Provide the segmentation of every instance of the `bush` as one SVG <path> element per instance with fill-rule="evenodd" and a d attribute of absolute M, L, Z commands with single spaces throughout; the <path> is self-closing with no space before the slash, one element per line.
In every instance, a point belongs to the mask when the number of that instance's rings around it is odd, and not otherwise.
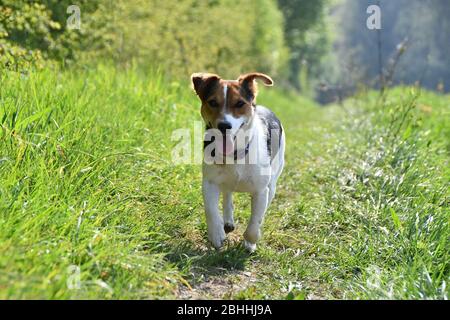
<path fill-rule="evenodd" d="M 51 14 L 44 5 L 35 3 L 28 3 L 28 1 L 3 1 L 0 7 L 0 62 L 2 67 L 17 70 L 29 67 L 33 65 L 37 66 L 41 66 L 43 58 L 49 57 L 48 53 L 52 52 L 56 46 L 55 39 L 52 34 L 53 31 L 60 29 L 60 25 L 51 19 Z"/>
<path fill-rule="evenodd" d="M 63 61 L 67 64 L 108 59 L 125 66 L 134 61 L 143 66 L 161 69 L 169 74 L 184 77 L 195 71 L 206 70 L 223 74 L 224 76 L 235 77 L 242 71 L 259 70 L 275 75 L 282 67 L 286 58 L 286 52 L 283 41 L 283 21 L 281 13 L 273 0 L 260 0 L 253 2 L 241 0 L 211 1 L 185 0 L 181 1 L 169 0 L 164 2 L 155 0 L 119 0 L 114 2 L 98 0 L 90 1 L 84 0 L 76 2 L 81 12 L 81 30 L 67 30 L 66 22 L 69 15 L 67 11 L 70 1 L 45 0 L 38 4 L 26 0 L 10 1 L 3 2 L 1 9 L 0 36 L 2 47 L 9 52 L 7 66 L 13 59 L 16 66 L 22 61 L 41 61 L 41 59 Z"/>
<path fill-rule="evenodd" d="M 206 71 L 216 72 L 229 77 L 235 77 L 241 72 L 256 69 L 274 73 L 283 62 L 283 39 L 281 14 L 272 0 L 262 0 L 251 2 L 238 0 L 218 1 L 199 1 L 193 0 L 175 1 L 171 0 L 162 2 L 155 0 L 147 1 L 136 0 L 132 1 L 118 1 L 113 11 L 119 13 L 113 21 L 116 32 L 110 32 L 114 43 L 111 56 L 120 63 L 127 63 L 134 59 L 143 64 L 150 64 L 166 71 L 170 74 L 182 74 L 186 76 L 195 71 Z"/>

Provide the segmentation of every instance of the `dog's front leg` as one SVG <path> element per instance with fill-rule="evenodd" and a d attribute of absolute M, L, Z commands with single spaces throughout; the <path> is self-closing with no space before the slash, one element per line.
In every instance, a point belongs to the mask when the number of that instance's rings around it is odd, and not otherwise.
<path fill-rule="evenodd" d="M 245 247 L 251 252 L 256 251 L 256 244 L 262 235 L 260 230 L 268 204 L 269 191 L 268 187 L 262 190 L 253 194 L 251 202 L 251 211 L 252 211 L 249 224 L 244 234 L 245 243 Z"/>
<path fill-rule="evenodd" d="M 220 191 L 218 186 L 204 179 L 202 188 L 205 208 L 207 226 L 208 230 L 208 237 L 213 246 L 217 249 L 221 248 L 226 237 L 225 235 L 224 228 L 223 220 L 219 211 L 219 205 Z"/>
<path fill-rule="evenodd" d="M 232 199 L 232 193 L 227 191 L 226 190 L 223 194 L 223 208 L 224 228 L 225 232 L 228 233 L 232 232 L 235 228 L 234 221 L 233 213 L 234 209 Z"/>

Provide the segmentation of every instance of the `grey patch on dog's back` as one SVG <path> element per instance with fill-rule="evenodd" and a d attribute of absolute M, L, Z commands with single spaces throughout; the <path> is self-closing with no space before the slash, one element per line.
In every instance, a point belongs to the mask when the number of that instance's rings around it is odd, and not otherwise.
<path fill-rule="evenodd" d="M 260 119 L 261 119 L 266 127 L 267 131 L 267 147 L 268 153 L 272 161 L 277 154 L 279 150 L 281 145 L 282 129 L 281 122 L 272 111 L 262 106 L 258 105 L 255 110 Z M 272 143 L 272 141 L 278 141 L 278 143 Z"/>

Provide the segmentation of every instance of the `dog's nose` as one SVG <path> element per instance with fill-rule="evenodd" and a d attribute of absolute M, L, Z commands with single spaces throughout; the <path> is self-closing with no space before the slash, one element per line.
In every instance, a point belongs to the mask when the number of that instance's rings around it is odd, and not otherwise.
<path fill-rule="evenodd" d="M 222 131 L 222 134 L 226 134 L 226 131 L 231 129 L 232 127 L 231 123 L 227 122 L 228 121 L 223 121 L 218 124 L 218 128 L 221 133 Z"/>

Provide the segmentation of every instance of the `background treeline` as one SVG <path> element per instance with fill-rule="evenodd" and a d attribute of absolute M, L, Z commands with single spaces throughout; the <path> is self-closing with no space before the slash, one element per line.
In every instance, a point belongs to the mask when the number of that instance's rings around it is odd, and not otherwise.
<path fill-rule="evenodd" d="M 352 80 L 347 77 L 345 85 L 354 85 L 358 82 L 373 86 L 380 73 L 379 54 L 381 58 L 384 78 L 389 78 L 391 72 L 396 71 L 392 80 L 393 84 L 414 84 L 418 82 L 423 86 L 433 90 L 450 91 L 450 0 L 360 0 L 356 1 L 346 0 L 335 6 L 333 14 L 336 18 L 338 35 L 334 44 L 337 52 L 339 74 L 335 82 L 344 81 L 346 75 L 352 75 Z M 372 31 L 365 27 L 368 15 L 366 11 L 368 6 L 377 3 L 381 9 L 382 31 Z M 404 51 L 399 59 L 395 61 L 399 54 L 398 50 L 403 44 Z M 395 70 L 390 70 L 395 63 L 397 63 Z"/>
<path fill-rule="evenodd" d="M 312 70 L 316 70 L 325 51 L 326 33 L 322 32 L 325 1 L 271 0 L 166 0 L 82 0 L 75 2 L 81 9 L 81 30 L 67 30 L 68 8 L 74 2 L 67 0 L 44 0 L 40 1 L 18 0 L 0 0 L 0 40 L 1 62 L 3 67 L 22 71 L 34 65 L 42 66 L 43 61 L 63 62 L 67 66 L 106 59 L 125 66 L 133 62 L 145 67 L 157 68 L 172 76 L 185 77 L 194 71 L 207 70 L 234 78 L 238 73 L 256 70 L 270 74 L 287 85 L 300 89 L 300 77 L 302 61 L 311 61 Z"/>
<path fill-rule="evenodd" d="M 418 82 L 430 89 L 450 91 L 450 40 L 450 3 L 446 0 L 360 0 L 252 0 L 80 0 L 75 3 L 81 9 L 81 30 L 67 30 L 67 8 L 74 3 L 68 0 L 0 0 L 0 70 L 5 68 L 21 71 L 55 62 L 67 66 L 110 61 L 122 66 L 137 64 L 144 70 L 159 70 L 172 77 L 185 78 L 192 72 L 201 70 L 219 73 L 226 77 L 235 77 L 238 73 L 253 70 L 269 73 L 285 86 L 301 91 L 308 95 L 325 95 L 324 101 L 356 90 L 360 85 L 379 86 L 380 67 L 378 59 L 381 55 L 383 73 L 391 74 L 390 65 L 397 63 L 391 84 L 414 84 Z M 378 3 L 382 10 L 382 30 L 378 32 L 366 28 L 367 6 Z M 398 51 L 397 47 L 406 38 L 405 49 L 398 61 L 392 61 Z"/>

